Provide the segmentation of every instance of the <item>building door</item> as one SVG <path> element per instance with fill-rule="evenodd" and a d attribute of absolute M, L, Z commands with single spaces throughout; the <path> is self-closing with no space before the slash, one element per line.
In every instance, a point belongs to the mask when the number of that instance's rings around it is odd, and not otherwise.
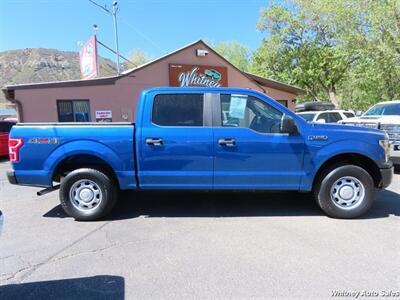
<path fill-rule="evenodd" d="M 264 101 L 253 96 L 226 94 L 221 94 L 213 110 L 217 115 L 213 117 L 215 153 L 214 172 L 214 189 L 221 189 L 298 189 L 302 173 L 302 167 L 304 147 L 304 141 L 301 135 L 290 135 L 280 133 L 280 125 L 283 113 Z"/>
<path fill-rule="evenodd" d="M 213 174 L 213 152 L 211 118 L 211 111 L 205 100 L 205 95 L 198 93 L 176 93 L 172 94 L 155 94 L 146 98 L 144 106 L 141 127 L 137 136 L 138 140 L 139 160 L 138 174 L 141 188 L 155 188 L 194 189 L 211 189 Z"/>

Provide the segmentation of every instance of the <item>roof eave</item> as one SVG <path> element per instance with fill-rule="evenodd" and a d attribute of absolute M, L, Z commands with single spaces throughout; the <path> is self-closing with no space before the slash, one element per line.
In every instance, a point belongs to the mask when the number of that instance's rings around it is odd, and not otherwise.
<path fill-rule="evenodd" d="M 53 82 L 33 83 L 23 84 L 11 85 L 7 85 L 2 88 L 2 90 L 13 90 L 28 89 L 49 88 L 68 87 L 85 86 L 89 86 L 101 84 L 113 84 L 118 79 L 124 75 L 118 75 L 114 76 L 83 80 L 79 80 L 57 81 Z"/>
<path fill-rule="evenodd" d="M 294 86 L 278 81 L 267 78 L 262 77 L 251 73 L 245 72 L 243 73 L 245 73 L 254 80 L 264 85 L 274 85 L 278 88 L 291 93 L 295 93 L 297 95 L 302 95 L 307 94 L 305 90 L 298 87 Z M 271 87 L 274 88 L 273 86 Z"/>

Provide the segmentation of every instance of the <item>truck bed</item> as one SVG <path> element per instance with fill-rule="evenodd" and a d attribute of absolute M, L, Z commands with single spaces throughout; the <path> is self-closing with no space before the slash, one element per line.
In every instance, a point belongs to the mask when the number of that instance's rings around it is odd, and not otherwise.
<path fill-rule="evenodd" d="M 135 158 L 134 143 L 135 127 L 133 123 L 126 122 L 120 123 L 83 123 L 19 123 L 12 128 L 12 138 L 23 138 L 23 145 L 20 150 L 20 161 L 14 164 L 17 182 L 24 185 L 51 186 L 58 167 L 63 163 L 89 165 L 103 163 L 107 164 L 113 171 L 118 179 L 121 189 L 136 188 L 135 169 Z"/>
<path fill-rule="evenodd" d="M 118 126 L 129 125 L 127 126 L 135 125 L 135 123 L 125 122 L 105 122 L 101 123 L 97 122 L 61 122 L 63 123 L 55 122 L 43 122 L 39 123 L 17 123 L 16 126 L 54 126 L 58 127 L 63 126 Z"/>

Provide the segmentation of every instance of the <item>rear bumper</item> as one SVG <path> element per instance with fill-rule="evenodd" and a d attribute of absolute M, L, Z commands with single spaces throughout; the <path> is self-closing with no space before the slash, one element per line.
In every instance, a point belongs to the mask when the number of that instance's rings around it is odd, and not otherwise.
<path fill-rule="evenodd" d="M 16 175 L 15 177 L 15 172 L 13 171 L 7 171 L 6 176 L 7 174 L 7 178 L 10 184 L 15 184 L 13 185 L 17 184 Z"/>
<path fill-rule="evenodd" d="M 9 170 L 6 174 L 9 183 L 18 185 L 38 187 L 51 187 L 52 185 L 51 177 L 47 171 L 39 170 Z"/>

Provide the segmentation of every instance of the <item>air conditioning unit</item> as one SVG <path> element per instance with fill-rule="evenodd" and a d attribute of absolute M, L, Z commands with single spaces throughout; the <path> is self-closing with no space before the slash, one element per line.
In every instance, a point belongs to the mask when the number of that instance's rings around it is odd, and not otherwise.
<path fill-rule="evenodd" d="M 210 53 L 206 50 L 202 49 L 197 49 L 196 51 L 196 55 L 200 57 L 204 57 L 208 55 Z"/>

